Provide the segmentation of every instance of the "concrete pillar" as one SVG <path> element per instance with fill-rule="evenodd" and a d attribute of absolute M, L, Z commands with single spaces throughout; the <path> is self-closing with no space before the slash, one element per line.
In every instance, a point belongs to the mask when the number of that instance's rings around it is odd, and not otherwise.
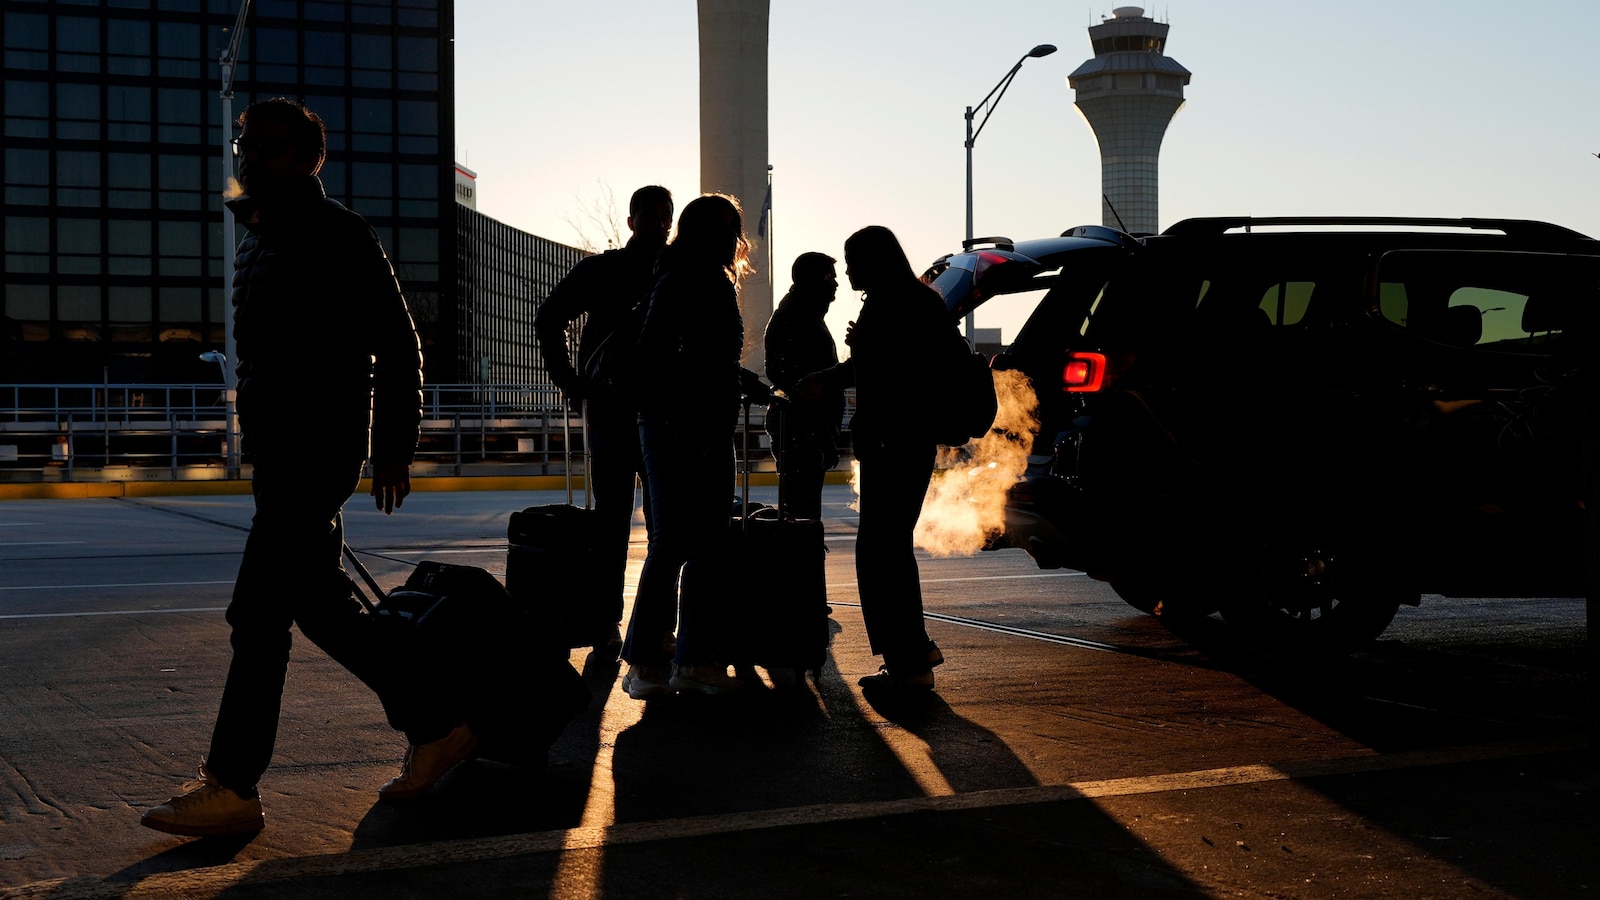
<path fill-rule="evenodd" d="M 743 281 L 739 293 L 746 335 L 744 366 L 764 373 L 762 337 L 773 308 L 772 273 L 766 271 L 766 241 L 756 233 L 767 191 L 768 141 L 768 42 L 769 0 L 698 0 L 700 83 L 701 191 L 726 193 L 737 197 L 744 210 L 744 228 L 752 243 L 752 262 L 758 270 Z"/>

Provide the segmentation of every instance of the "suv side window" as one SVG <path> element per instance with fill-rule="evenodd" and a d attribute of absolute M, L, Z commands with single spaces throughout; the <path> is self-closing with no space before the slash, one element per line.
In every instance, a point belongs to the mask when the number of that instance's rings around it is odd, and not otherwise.
<path fill-rule="evenodd" d="M 1480 323 L 1479 336 L 1475 344 L 1496 344 L 1507 341 L 1523 341 L 1533 335 L 1522 327 L 1529 294 L 1490 288 L 1462 287 L 1451 294 L 1447 305 L 1452 309 L 1468 307 L 1478 314 Z"/>
<path fill-rule="evenodd" d="M 1259 306 L 1267 315 L 1273 326 L 1283 326 L 1299 324 L 1304 318 L 1310 306 L 1312 296 L 1316 286 L 1314 282 L 1306 281 L 1285 281 L 1268 287 L 1262 297 Z"/>
<path fill-rule="evenodd" d="M 1578 304 L 1595 302 L 1595 287 L 1582 277 L 1567 277 L 1559 254 L 1440 251 L 1392 251 L 1380 259 L 1375 310 L 1383 319 L 1418 337 L 1450 346 L 1503 352 L 1548 354 L 1561 339 L 1565 322 Z"/>

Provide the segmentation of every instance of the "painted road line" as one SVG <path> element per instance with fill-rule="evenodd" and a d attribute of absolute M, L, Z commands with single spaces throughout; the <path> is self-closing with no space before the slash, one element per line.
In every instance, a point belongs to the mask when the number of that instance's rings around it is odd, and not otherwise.
<path fill-rule="evenodd" d="M 181 613 L 226 612 L 227 607 L 207 607 L 203 608 L 177 608 L 101 611 L 64 612 L 23 614 L 0 614 L 0 620 L 63 618 L 99 616 L 118 616 Z"/>
<path fill-rule="evenodd" d="M 924 612 L 925 618 L 961 625 L 987 631 L 1099 651 L 1142 656 L 1165 656 L 1169 654 L 1069 637 L 981 620 L 938 613 Z"/>
<path fill-rule="evenodd" d="M 387 558 L 391 556 L 419 556 L 500 553 L 507 552 L 508 548 L 504 544 L 497 546 L 489 546 L 470 548 L 410 549 L 362 550 L 356 552 Z"/>
<path fill-rule="evenodd" d="M 84 541 L 76 540 L 74 541 L 44 541 L 22 542 L 8 542 L 0 543 L 0 547 L 38 546 L 45 545 L 77 545 L 87 543 Z"/>
<path fill-rule="evenodd" d="M 231 584 L 235 582 L 231 579 L 224 581 L 162 582 L 154 583 L 115 583 L 81 584 L 6 586 L 0 587 L 0 591 L 54 590 L 71 589 L 123 588 L 134 587 L 169 587 Z"/>
<path fill-rule="evenodd" d="M 1151 658 L 1169 658 L 1171 653 L 1104 643 L 1012 626 L 981 620 L 932 612 L 924 611 L 924 618 L 1002 634 L 1085 649 Z M 860 609 L 861 603 L 830 600 L 830 605 Z"/>
<path fill-rule="evenodd" d="M 933 584 L 967 582 L 1028 579 L 1078 577 L 1086 577 L 1086 573 L 1074 571 L 1065 571 L 1061 572 L 1048 572 L 1017 575 L 1000 575 L 921 579 L 920 584 Z"/>
<path fill-rule="evenodd" d="M 941 813 L 1257 785 L 1322 777 L 1370 774 L 1586 750 L 1586 738 L 1502 742 L 1385 754 L 1368 753 L 1332 760 L 1242 766 L 940 796 L 880 801 L 825 804 L 643 822 L 586 826 L 565 830 L 356 850 L 345 853 L 265 860 L 150 875 L 134 882 L 62 878 L 0 891 L 0 895 L 15 900 L 130 900 L 134 898 L 217 898 L 237 890 L 295 881 L 499 861 L 538 854 L 591 850 L 768 830 L 785 827 L 851 822 L 917 813 Z"/>

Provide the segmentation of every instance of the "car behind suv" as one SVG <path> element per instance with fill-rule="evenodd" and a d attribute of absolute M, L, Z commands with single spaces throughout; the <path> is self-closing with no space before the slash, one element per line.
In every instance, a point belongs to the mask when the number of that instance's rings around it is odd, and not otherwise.
<path fill-rule="evenodd" d="M 998 295 L 1045 291 L 1022 328 L 992 366 L 1025 372 L 1038 395 L 1041 425 L 1025 478 L 1009 490 L 1002 543 L 1026 549 L 1044 568 L 1071 567 L 1105 580 L 1132 606 L 1172 618 L 1214 613 L 1277 644 L 1342 651 L 1380 635 L 1401 604 L 1418 604 L 1422 592 L 1458 596 L 1582 596 L 1583 589 L 1580 361 L 1592 351 L 1594 313 L 1600 301 L 1600 242 L 1553 224 L 1508 220 L 1353 218 L 1284 219 L 1211 218 L 1180 221 L 1161 234 L 1137 237 L 1094 225 L 1042 240 L 979 239 L 935 263 L 926 276 L 957 316 Z"/>

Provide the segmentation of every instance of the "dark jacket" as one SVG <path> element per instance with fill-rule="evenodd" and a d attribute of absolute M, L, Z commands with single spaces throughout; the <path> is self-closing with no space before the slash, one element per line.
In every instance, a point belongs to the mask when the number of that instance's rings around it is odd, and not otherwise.
<path fill-rule="evenodd" d="M 419 342 L 407 305 L 378 236 L 363 218 L 326 196 L 319 179 L 308 175 L 268 205 L 244 196 L 228 203 L 249 233 L 237 248 L 232 288 L 238 375 L 237 405 L 245 451 L 251 455 L 311 453 L 369 456 L 374 463 L 410 463 L 416 450 L 421 414 L 421 358 Z"/>
<path fill-rule="evenodd" d="M 581 259 L 540 305 L 534 317 L 534 333 L 545 368 L 552 382 L 570 397 L 582 395 L 586 386 L 581 373 L 587 366 L 589 357 L 635 305 L 647 300 L 656 279 L 654 268 L 658 251 L 634 238 L 624 247 Z M 575 368 L 568 350 L 566 335 L 568 323 L 587 315 L 579 337 L 578 364 Z"/>
<path fill-rule="evenodd" d="M 824 318 L 832 298 L 832 287 L 804 287 L 796 285 L 784 296 L 766 327 L 764 344 L 768 378 L 776 388 L 789 392 L 804 375 L 830 368 L 839 364 L 836 344 Z M 837 461 L 836 443 L 844 409 L 843 390 L 830 390 L 814 400 L 804 401 L 791 400 L 790 405 L 768 418 L 769 426 L 779 421 L 788 432 L 784 439 L 791 445 L 815 447 L 819 464 L 828 469 Z"/>
<path fill-rule="evenodd" d="M 802 376 L 832 367 L 839 363 L 835 341 L 824 320 L 832 296 L 829 288 L 808 288 L 796 285 L 784 296 L 766 326 L 764 343 L 767 377 L 777 389 L 789 391 Z"/>
<path fill-rule="evenodd" d="M 639 338 L 638 381 L 642 414 L 669 419 L 680 415 L 735 414 L 740 399 L 744 329 L 735 287 L 723 269 L 715 266 L 672 265 L 670 248 L 663 258 L 664 271 L 652 292 Z"/>
<path fill-rule="evenodd" d="M 926 389 L 926 376 L 941 358 L 938 349 L 952 327 L 943 299 L 931 288 L 914 279 L 866 294 L 850 335 L 851 358 L 822 373 L 829 388 L 855 387 L 855 412 L 851 421 L 852 440 L 859 457 L 864 443 L 903 440 L 933 441 L 927 422 L 928 410 L 942 399 Z"/>

